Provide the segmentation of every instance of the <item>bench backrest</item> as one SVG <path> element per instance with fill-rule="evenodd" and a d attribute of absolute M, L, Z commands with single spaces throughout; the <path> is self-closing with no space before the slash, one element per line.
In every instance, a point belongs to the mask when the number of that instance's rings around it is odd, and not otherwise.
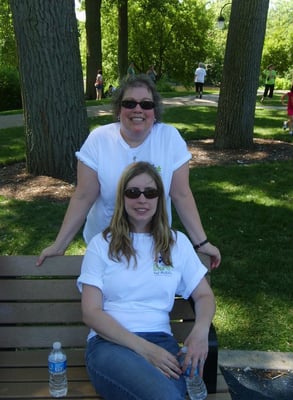
<path fill-rule="evenodd" d="M 51 347 L 53 342 L 59 340 L 65 348 L 81 348 L 85 347 L 88 328 L 81 322 L 80 295 L 76 286 L 76 279 L 80 272 L 82 256 L 62 256 L 47 259 L 41 267 L 35 267 L 37 256 L 0 256 L 0 349 L 27 349 L 31 348 L 46 349 Z M 194 315 L 189 303 L 183 299 L 177 298 L 171 315 L 173 332 L 178 342 L 182 342 L 193 325 Z"/>

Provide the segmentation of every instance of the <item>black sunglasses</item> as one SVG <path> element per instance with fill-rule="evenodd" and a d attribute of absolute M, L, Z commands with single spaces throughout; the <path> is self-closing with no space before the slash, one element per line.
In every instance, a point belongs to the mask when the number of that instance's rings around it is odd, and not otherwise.
<path fill-rule="evenodd" d="M 146 110 L 150 110 L 154 108 L 155 107 L 155 103 L 153 101 L 149 101 L 147 100 L 138 102 L 134 100 L 122 100 L 121 102 L 121 106 L 128 109 L 133 109 L 139 104 L 142 109 Z"/>
<path fill-rule="evenodd" d="M 142 193 L 146 199 L 151 199 L 155 198 L 159 196 L 159 190 L 157 189 L 151 189 L 153 188 L 146 189 L 143 191 L 138 190 L 140 189 L 133 187 L 135 188 L 130 188 L 125 190 L 124 193 L 126 197 L 131 199 L 135 199 L 139 198 Z"/>

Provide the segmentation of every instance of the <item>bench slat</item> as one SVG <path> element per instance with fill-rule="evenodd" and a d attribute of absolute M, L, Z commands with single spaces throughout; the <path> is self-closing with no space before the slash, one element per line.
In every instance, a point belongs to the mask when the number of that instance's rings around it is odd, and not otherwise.
<path fill-rule="evenodd" d="M 27 351 L 1 351 L 0 364 L 0 368 L 10 368 L 12 367 L 23 368 L 42 367 L 47 366 L 47 360 L 49 352 L 49 349 L 41 350 L 35 350 L 34 349 Z M 84 366 L 85 362 L 84 355 L 84 348 L 80 349 L 66 349 L 67 356 L 70 366 L 76 367 L 80 366 Z"/>
<path fill-rule="evenodd" d="M 58 323 L 56 322 L 70 323 L 81 322 L 82 319 L 80 302 L 72 303 L 4 303 L 0 304 L 0 321 L 5 321 L 6 324 L 14 324 L 50 323 Z"/>
<path fill-rule="evenodd" d="M 46 382 L 9 382 L 1 384 L 0 393 L 0 397 L 7 399 L 29 399 L 50 398 L 48 386 L 48 378 Z M 68 396 L 65 398 L 79 399 L 90 398 L 101 399 L 101 397 L 97 396 L 90 382 L 88 381 L 81 381 L 73 382 L 74 381 L 68 383 Z"/>
<path fill-rule="evenodd" d="M 1 327 L 0 347 L 5 348 L 51 348 L 54 341 L 60 341 L 64 347 L 85 347 L 86 339 L 88 332 L 88 328 L 85 326 L 65 326 L 5 326 Z"/>
<path fill-rule="evenodd" d="M 83 256 L 58 256 L 51 258 L 46 259 L 40 268 L 35 266 L 38 256 L 26 256 L 23 255 L 19 256 L 0 256 L 0 276 L 4 277 L 15 276 L 21 276 L 28 275 L 33 276 L 52 275 L 56 274 L 57 275 L 69 276 L 74 275 L 79 275 Z"/>
<path fill-rule="evenodd" d="M 47 366 L 43 366 L 45 367 L 29 368 L 30 367 L 24 368 L 13 368 L 13 374 L 11 373 L 11 369 L 7 368 L 0 369 L 0 383 L 3 382 L 32 382 L 30 381 L 39 382 L 48 382 L 48 370 Z M 68 381 L 88 381 L 88 375 L 85 367 L 67 367 L 67 375 Z M 47 358 L 44 360 L 47 361 Z"/>
<path fill-rule="evenodd" d="M 56 300 L 54 301 L 67 300 L 80 300 L 80 295 L 76 285 L 76 279 L 47 279 L 29 280 L 5 279 L 0 281 L 0 301 L 22 301 L 26 302 L 34 300 L 35 301 Z"/>

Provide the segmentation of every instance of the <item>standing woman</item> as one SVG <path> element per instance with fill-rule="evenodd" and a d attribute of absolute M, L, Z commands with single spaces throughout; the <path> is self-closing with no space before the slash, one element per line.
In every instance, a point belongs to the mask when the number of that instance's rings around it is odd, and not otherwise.
<path fill-rule="evenodd" d="M 96 89 L 96 100 L 100 100 L 102 99 L 103 87 L 103 81 L 102 70 L 98 70 L 98 73 L 97 73 L 95 85 Z"/>
<path fill-rule="evenodd" d="M 78 280 L 78 286 L 82 293 L 82 313 L 84 321 L 91 330 L 89 335 L 86 356 L 86 365 L 92 384 L 105 400 L 184 400 L 186 392 L 185 380 L 183 374 L 190 361 L 192 365 L 191 378 L 197 366 L 202 377 L 204 362 L 208 353 L 208 333 L 215 311 L 215 301 L 212 291 L 205 278 L 207 270 L 201 263 L 187 237 L 182 232 L 176 232 L 170 228 L 165 206 L 164 186 L 158 172 L 155 167 L 146 162 L 139 162 L 128 166 L 122 175 L 118 185 L 115 209 L 109 227 L 92 239 L 87 249 L 82 265 L 81 274 Z M 169 313 L 173 307 L 175 294 L 183 296 L 186 300 L 191 296 L 195 303 L 196 320 L 189 334 L 184 341 L 187 351 L 182 370 L 177 358 L 180 354 L 180 349 L 171 331 Z M 205 385 L 202 389 L 196 386 L 196 399 L 205 399 L 207 395 Z"/>
<path fill-rule="evenodd" d="M 116 122 L 96 128 L 92 131 L 81 148 L 76 154 L 78 159 L 77 180 L 77 185 L 71 199 L 62 225 L 54 243 L 50 246 L 43 250 L 37 262 L 39 266 L 47 256 L 63 255 L 68 246 L 84 223 L 86 218 L 83 234 L 87 244 L 93 236 L 102 231 L 109 225 L 114 209 L 117 185 L 122 171 L 130 164 L 136 161 L 148 161 L 160 171 L 164 186 L 170 227 L 172 222 L 171 205 L 171 200 L 196 250 L 211 257 L 211 269 L 219 266 L 221 259 L 220 251 L 210 243 L 203 228 L 199 214 L 189 183 L 189 162 L 191 155 L 185 142 L 176 128 L 161 122 L 161 104 L 159 94 L 154 83 L 147 75 L 143 74 L 130 77 L 121 83 L 120 87 L 113 93 L 113 111 Z"/>

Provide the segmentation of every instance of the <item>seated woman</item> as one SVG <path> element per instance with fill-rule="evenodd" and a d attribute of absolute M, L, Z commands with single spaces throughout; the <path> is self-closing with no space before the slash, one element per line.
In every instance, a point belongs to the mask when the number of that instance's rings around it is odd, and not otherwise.
<path fill-rule="evenodd" d="M 183 373 L 191 362 L 191 377 L 197 368 L 202 377 L 204 363 L 208 352 L 208 333 L 215 311 L 215 300 L 211 289 L 204 277 L 207 271 L 198 258 L 189 239 L 182 232 L 177 232 L 170 228 L 166 211 L 164 187 L 160 175 L 152 165 L 146 162 L 139 162 L 130 165 L 121 176 L 118 187 L 114 213 L 108 228 L 93 238 L 87 247 L 77 285 L 82 293 L 82 308 L 83 320 L 90 329 L 86 354 L 86 364 L 91 381 L 97 392 L 107 400 L 124 400 L 128 399 L 151 400 L 185 400 L 186 385 Z M 169 317 L 176 293 L 187 299 L 190 295 L 195 302 L 196 321 L 184 344 L 188 348 L 182 368 L 178 361 L 181 351 L 171 331 Z"/>

